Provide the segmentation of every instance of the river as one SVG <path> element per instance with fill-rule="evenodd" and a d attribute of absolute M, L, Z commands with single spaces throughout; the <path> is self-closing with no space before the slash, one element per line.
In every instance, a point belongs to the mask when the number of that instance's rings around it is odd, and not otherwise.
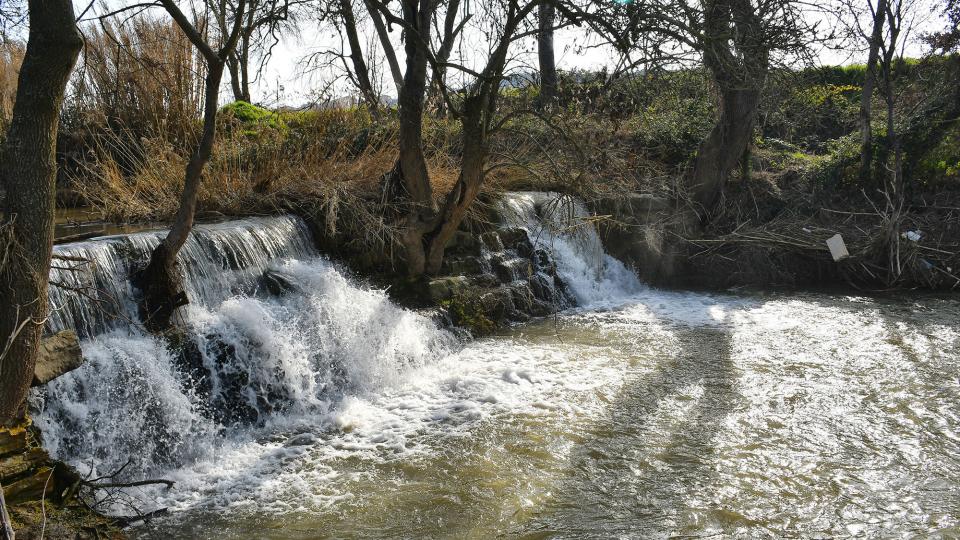
<path fill-rule="evenodd" d="M 247 224 L 244 234 L 223 236 L 224 226 L 200 234 L 200 245 L 271 247 L 271 255 L 246 265 L 280 270 L 299 286 L 281 299 L 229 288 L 187 309 L 212 380 L 196 381 L 157 340 L 130 328 L 92 323 L 83 347 L 90 363 L 34 397 L 35 419 L 53 453 L 91 474 L 105 474 L 129 462 L 126 479 L 161 476 L 176 481 L 174 489 L 152 487 L 126 491 L 124 500 L 143 510 L 168 508 L 168 514 L 129 531 L 136 538 L 673 538 L 678 537 L 803 538 L 960 537 L 960 300 L 947 297 L 873 298 L 823 294 L 699 293 L 647 288 L 608 259 L 589 272 L 595 258 L 582 243 L 557 239 L 558 266 L 581 302 L 577 308 L 479 340 L 462 341 L 421 315 L 395 306 L 382 291 L 364 286 L 296 238 L 305 234 L 294 221 L 280 219 Z M 219 274 L 220 284 L 243 281 Z M 78 324 L 78 318 L 64 317 L 60 325 Z M 103 252 L 79 245 L 72 252 Z M 115 511 L 131 513 L 121 500 Z"/>

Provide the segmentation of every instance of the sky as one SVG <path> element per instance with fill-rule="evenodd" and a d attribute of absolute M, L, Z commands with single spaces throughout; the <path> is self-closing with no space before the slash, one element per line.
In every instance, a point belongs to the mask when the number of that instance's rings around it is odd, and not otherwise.
<path fill-rule="evenodd" d="M 338 97 L 355 93 L 348 83 L 341 78 L 342 70 L 308 64 L 304 59 L 313 53 L 342 46 L 340 38 L 329 24 L 317 22 L 309 17 L 303 17 L 297 35 L 287 35 L 276 47 L 264 73 L 253 87 L 253 101 L 270 106 L 282 105 L 299 106 L 316 99 L 320 92 Z M 555 48 L 558 68 L 562 70 L 596 70 L 612 66 L 617 58 L 611 48 L 600 45 L 598 39 L 579 28 L 567 28 L 556 31 Z M 919 56 L 924 52 L 916 37 L 942 23 L 936 6 L 943 5 L 936 0 L 913 0 L 910 14 L 915 20 L 915 29 L 905 51 L 908 56 Z M 865 55 L 856 47 L 848 45 L 844 49 L 834 50 L 820 46 L 814 52 L 815 61 L 821 65 L 840 64 L 863 61 Z M 464 38 L 465 44 L 460 51 L 462 63 L 482 66 L 485 48 L 479 28 L 468 28 Z M 514 69 L 525 71 L 535 70 L 536 63 L 535 42 L 532 38 L 518 44 L 512 65 Z M 368 56 L 368 63 L 374 66 L 383 95 L 395 97 L 396 92 L 390 80 L 381 53 Z M 369 23 L 361 26 L 361 39 L 365 44 L 380 48 Z M 395 28 L 391 36 L 402 67 L 403 53 L 399 38 L 400 30 Z M 88 5 L 90 0 L 75 0 L 76 11 L 80 14 Z M 229 81 L 225 80 L 221 100 L 230 101 Z M 105 4 L 112 8 L 133 3 L 115 0 Z M 105 12 L 107 8 L 100 5 L 88 13 L 88 18 L 94 15 L 94 11 Z M 162 9 L 156 8 L 152 12 L 159 16 L 163 15 Z M 821 21 L 822 28 L 828 21 Z"/>

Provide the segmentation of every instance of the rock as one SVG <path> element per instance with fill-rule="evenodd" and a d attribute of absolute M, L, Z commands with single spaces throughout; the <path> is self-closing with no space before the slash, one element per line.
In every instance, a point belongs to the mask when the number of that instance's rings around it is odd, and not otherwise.
<path fill-rule="evenodd" d="M 495 287 L 501 284 L 501 283 L 497 276 L 491 273 L 485 273 L 478 276 L 472 278 L 475 285 L 479 287 L 488 288 Z"/>
<path fill-rule="evenodd" d="M 532 305 L 535 299 L 529 284 L 525 282 L 520 282 L 514 284 L 509 287 L 513 304 L 515 309 L 525 314 L 529 314 L 531 311 Z"/>
<path fill-rule="evenodd" d="M 5 456 L 9 454 L 24 451 L 27 447 L 27 433 L 26 429 L 20 428 L 15 429 L 6 429 L 0 430 L 0 456 Z"/>
<path fill-rule="evenodd" d="M 317 438 L 314 434 L 310 433 L 303 433 L 292 437 L 285 442 L 283 446 L 287 447 L 308 446 L 313 444 L 317 442 Z"/>
<path fill-rule="evenodd" d="M 526 279 L 531 273 L 531 263 L 527 258 L 515 257 L 511 258 L 501 255 L 496 255 L 490 259 L 493 269 L 500 281 L 508 283 L 521 279 Z"/>
<path fill-rule="evenodd" d="M 527 235 L 527 231 L 518 227 L 506 227 L 497 230 L 497 235 L 500 239 L 500 241 L 506 248 L 516 248 L 516 246 L 525 243 L 530 245 L 530 239 Z"/>
<path fill-rule="evenodd" d="M 292 277 L 276 270 L 268 269 L 261 275 L 260 282 L 261 286 L 267 290 L 272 296 L 281 296 L 297 289 Z"/>
<path fill-rule="evenodd" d="M 4 497 L 8 505 L 13 505 L 25 502 L 38 500 L 43 497 L 45 485 L 47 489 L 47 497 L 53 496 L 55 487 L 51 477 L 52 469 L 49 467 L 40 467 L 30 475 L 8 484 L 4 482 L 3 489 Z M 51 479 L 49 483 L 47 479 Z"/>
<path fill-rule="evenodd" d="M 484 314 L 490 319 L 497 322 L 505 321 L 515 309 L 512 299 L 511 291 L 507 288 L 502 287 L 491 289 L 485 293 L 479 295 L 478 300 Z"/>
<path fill-rule="evenodd" d="M 43 339 L 40 344 L 38 359 L 34 371 L 32 386 L 37 386 L 45 384 L 54 379 L 81 366 L 84 360 L 76 333 L 68 330 Z"/>
<path fill-rule="evenodd" d="M 491 231 L 481 235 L 481 240 L 489 251 L 494 252 L 500 252 L 504 250 L 504 245 L 497 231 Z"/>
<path fill-rule="evenodd" d="M 460 294 L 470 286 L 470 282 L 466 277 L 460 276 L 452 276 L 448 277 L 438 278 L 430 281 L 428 285 L 428 289 L 430 297 L 434 302 L 439 302 L 444 300 L 448 300 Z"/>
<path fill-rule="evenodd" d="M 23 452 L 0 460 L 0 481 L 5 481 L 8 479 L 19 476 L 27 472 L 46 461 L 48 457 L 47 453 L 41 448 L 30 448 Z"/>
<path fill-rule="evenodd" d="M 445 251 L 452 254 L 478 254 L 480 245 L 479 240 L 475 234 L 469 232 L 457 230 L 449 241 Z"/>
<path fill-rule="evenodd" d="M 480 257 L 474 256 L 464 256 L 460 257 L 448 257 L 444 259 L 441 271 L 446 274 L 458 276 L 482 274 L 486 271 L 484 262 Z"/>
<path fill-rule="evenodd" d="M 545 275 L 537 274 L 529 278 L 528 285 L 535 299 L 540 300 L 544 302 L 551 303 L 555 300 L 555 290 L 551 281 Z"/>

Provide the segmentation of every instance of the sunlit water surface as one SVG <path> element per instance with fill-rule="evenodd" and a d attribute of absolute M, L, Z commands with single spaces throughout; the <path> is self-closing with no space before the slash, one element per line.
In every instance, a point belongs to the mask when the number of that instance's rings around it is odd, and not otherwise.
<path fill-rule="evenodd" d="M 474 342 L 431 363 L 402 373 L 390 384 L 344 397 L 327 416 L 270 426 L 173 475 L 177 488 L 142 492 L 171 513 L 131 532 L 145 538 L 315 538 L 328 537 L 463 538 L 868 537 L 960 537 L 960 301 L 940 298 L 900 300 L 811 295 L 729 295 L 643 290 L 614 304 L 597 304 Z"/>

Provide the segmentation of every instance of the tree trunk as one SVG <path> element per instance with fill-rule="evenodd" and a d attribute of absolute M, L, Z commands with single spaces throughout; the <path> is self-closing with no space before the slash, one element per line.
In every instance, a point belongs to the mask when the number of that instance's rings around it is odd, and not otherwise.
<path fill-rule="evenodd" d="M 399 156 L 396 170 L 404 188 L 408 206 L 403 225 L 404 230 L 402 239 L 409 273 L 411 277 L 422 275 L 425 270 L 426 256 L 423 236 L 432 229 L 435 222 L 437 210 L 434 200 L 422 144 L 422 127 L 426 87 L 427 53 L 422 44 L 429 43 L 432 10 L 415 0 L 404 0 L 403 5 L 404 20 L 418 32 L 419 36 L 407 35 L 405 39 L 406 69 L 398 101 L 399 131 Z"/>
<path fill-rule="evenodd" d="M 398 95 L 402 92 L 402 88 L 404 85 L 404 75 L 401 71 L 398 59 L 389 38 L 388 30 L 383 20 L 383 16 L 378 10 L 375 3 L 382 0 L 364 0 L 368 12 L 374 25 L 374 27 L 390 69 L 391 76 L 394 82 Z"/>
<path fill-rule="evenodd" d="M 457 37 L 462 30 L 462 26 L 457 26 L 457 16 L 459 12 L 460 0 L 449 0 L 444 20 L 442 41 L 435 55 L 438 66 L 434 67 L 429 101 L 436 104 L 436 111 L 438 116 L 445 117 L 447 112 L 447 106 L 444 96 L 444 90 L 446 86 L 446 79 L 447 69 L 445 65 L 448 61 Z"/>
<path fill-rule="evenodd" d="M 708 210 L 712 209 L 722 192 L 730 172 L 737 164 L 744 154 L 751 140 L 761 91 L 754 88 L 722 88 L 719 119 L 705 140 L 699 146 L 689 184 L 694 202 Z"/>
<path fill-rule="evenodd" d="M 484 167 L 487 155 L 486 139 L 482 125 L 482 118 L 478 112 L 468 111 L 463 123 L 463 145 L 460 174 L 457 183 L 446 197 L 442 213 L 436 229 L 430 236 L 425 272 L 432 275 L 439 273 L 442 264 L 446 246 L 463 221 L 470 206 L 478 195 L 484 179 Z"/>
<path fill-rule="evenodd" d="M 762 22 L 749 0 L 715 0 L 705 4 L 703 39 L 702 44 L 705 64 L 712 74 L 720 95 L 718 121 L 699 148 L 692 168 L 686 179 L 694 203 L 710 213 L 718 201 L 730 172 L 744 154 L 752 138 L 762 90 L 769 62 L 769 55 Z"/>
<path fill-rule="evenodd" d="M 363 51 L 358 32 L 356 20 L 350 0 L 340 0 L 340 6 L 341 16 L 350 49 L 350 57 L 357 87 L 372 114 L 377 116 L 380 105 L 380 100 L 371 83 L 368 67 L 363 57 Z"/>
<path fill-rule="evenodd" d="M 217 100 L 225 62 L 208 62 L 208 71 L 205 81 L 205 97 L 203 133 L 198 146 L 186 166 L 184 186 L 178 210 L 169 233 L 152 253 L 149 263 L 137 276 L 136 281 L 141 291 L 140 316 L 146 327 L 155 333 L 170 328 L 172 314 L 177 308 L 189 302 L 183 287 L 182 278 L 176 258 L 192 229 L 203 169 L 210 158 L 216 134 Z"/>
<path fill-rule="evenodd" d="M 869 50 L 861 96 L 860 110 L 859 114 L 860 120 L 861 142 L 861 159 L 859 175 L 861 182 L 866 183 L 870 181 L 872 160 L 873 159 L 871 122 L 872 110 L 872 98 L 876 80 L 876 70 L 883 33 L 886 9 L 886 0 L 879 0 L 873 20 L 873 27 L 869 45 Z"/>
<path fill-rule="evenodd" d="M 556 98 L 558 79 L 555 62 L 554 37 L 555 7 L 549 3 L 544 3 L 539 5 L 538 30 L 538 53 L 541 84 L 540 85 L 540 101 L 542 106 L 550 106 Z"/>
<path fill-rule="evenodd" d="M 15 105 L 9 131 L 2 150 L 0 173 L 6 192 L 3 213 L 11 222 L 6 231 L 8 250 L 6 265 L 0 268 L 0 291 L 4 299 L 0 304 L 0 426 L 10 426 L 22 418 L 25 399 L 33 377 L 39 342 L 47 314 L 47 283 L 52 250 L 57 166 L 55 156 L 59 114 L 68 80 L 83 43 L 75 22 L 73 3 L 69 0 L 30 0 L 28 44 L 20 72 Z"/>
<path fill-rule="evenodd" d="M 246 101 L 241 83 L 240 68 L 239 69 L 240 62 L 236 54 L 232 54 L 228 60 L 227 65 L 230 75 L 231 88 L 233 95 L 235 101 Z"/>

